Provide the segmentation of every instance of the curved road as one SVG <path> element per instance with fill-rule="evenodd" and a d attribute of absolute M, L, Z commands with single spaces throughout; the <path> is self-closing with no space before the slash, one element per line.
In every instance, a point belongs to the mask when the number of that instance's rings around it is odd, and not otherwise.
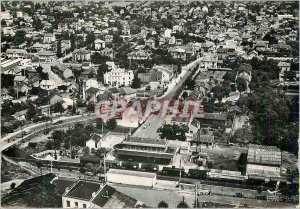
<path fill-rule="evenodd" d="M 50 122 L 51 121 L 31 125 L 27 127 L 13 133 L 11 133 L 1 139 L 1 152 L 6 149 L 18 143 L 22 140 L 22 138 L 14 139 L 16 140 L 10 140 L 16 137 L 17 137 L 21 136 L 23 131 L 31 131 L 31 133 L 23 137 L 24 140 L 25 139 L 31 136 L 37 132 L 45 129 L 48 127 L 56 127 L 63 126 L 69 124 L 85 121 L 92 120 L 97 118 L 97 117 L 94 113 L 90 115 L 84 115 L 86 116 L 79 115 L 67 117 L 63 117 L 56 119 L 64 122 L 55 125 Z"/>

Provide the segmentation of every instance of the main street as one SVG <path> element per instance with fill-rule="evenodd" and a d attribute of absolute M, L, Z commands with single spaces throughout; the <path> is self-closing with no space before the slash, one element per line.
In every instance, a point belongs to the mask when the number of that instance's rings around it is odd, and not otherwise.
<path fill-rule="evenodd" d="M 176 77 L 172 81 L 168 86 L 168 87 L 167 91 L 160 97 L 156 99 L 160 100 L 171 100 L 175 95 L 177 91 L 184 83 L 191 74 L 192 73 L 194 68 L 201 62 L 202 58 L 203 57 L 201 57 L 188 64 L 187 66 L 183 66 L 181 74 Z M 142 124 L 145 124 L 141 126 L 134 132 L 133 136 L 145 138 L 145 137 L 150 138 L 155 138 L 159 136 L 157 132 L 158 128 L 162 126 L 165 122 L 165 118 L 161 118 L 160 114 L 156 115 L 152 114 L 151 116 L 147 118 L 147 120 Z"/>

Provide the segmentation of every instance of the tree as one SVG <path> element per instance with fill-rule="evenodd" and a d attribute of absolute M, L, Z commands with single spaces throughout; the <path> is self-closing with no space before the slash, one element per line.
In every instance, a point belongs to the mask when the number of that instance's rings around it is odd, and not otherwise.
<path fill-rule="evenodd" d="M 26 115 L 27 120 L 31 120 L 37 117 L 37 111 L 35 106 L 31 103 L 30 102 Z"/>
<path fill-rule="evenodd" d="M 59 58 L 63 57 L 61 44 L 61 40 L 60 38 L 57 42 L 57 57 Z"/>
<path fill-rule="evenodd" d="M 86 37 L 86 44 L 89 48 L 93 49 L 96 47 L 94 45 L 95 37 L 94 33 L 89 33 Z"/>
<path fill-rule="evenodd" d="M 26 32 L 23 30 L 17 30 L 15 34 L 15 36 L 14 41 L 13 41 L 16 46 L 17 46 L 25 42 L 25 38 Z"/>
<path fill-rule="evenodd" d="M 52 109 L 54 113 L 61 113 L 65 111 L 65 108 L 64 110 L 63 106 L 61 102 L 59 102 L 55 103 L 52 107 Z"/>
<path fill-rule="evenodd" d="M 116 120 L 113 118 L 111 119 L 110 119 L 105 123 L 105 127 L 110 130 L 114 130 L 116 128 L 117 124 Z"/>
<path fill-rule="evenodd" d="M 89 155 L 89 153 L 90 151 L 88 147 L 84 147 L 83 150 L 85 156 Z"/>
<path fill-rule="evenodd" d="M 53 145 L 55 147 L 53 147 L 56 151 L 56 149 L 60 149 L 60 147 L 63 142 L 65 138 L 65 132 L 61 130 L 56 130 L 52 133 Z"/>
<path fill-rule="evenodd" d="M 240 92 L 243 92 L 247 90 L 247 84 L 246 80 L 240 77 L 238 77 L 236 81 L 237 90 Z"/>
<path fill-rule="evenodd" d="M 173 125 L 168 124 L 159 128 L 158 131 L 160 134 L 160 136 L 162 139 L 165 138 L 169 140 L 175 140 L 177 139 L 181 141 L 185 141 L 186 139 L 186 135 L 184 134 L 188 132 L 188 127 L 186 126 L 180 126 L 175 124 Z"/>
<path fill-rule="evenodd" d="M 96 111 L 95 110 L 95 106 L 94 102 L 88 102 L 87 107 L 87 111 L 92 112 Z"/>
<path fill-rule="evenodd" d="M 7 74 L 9 75 L 3 74 L 1 74 L 1 88 L 8 88 L 14 86 L 14 77 L 16 76 L 12 75 Z"/>
<path fill-rule="evenodd" d="M 188 94 L 185 90 L 182 94 L 182 98 L 185 99 L 188 97 Z"/>
<path fill-rule="evenodd" d="M 131 87 L 135 89 L 140 88 L 141 84 L 141 79 L 137 77 L 139 76 L 136 75 L 135 74 L 132 82 Z"/>
<path fill-rule="evenodd" d="M 13 190 L 15 188 L 16 184 L 14 181 L 12 184 L 11 182 L 10 189 Z"/>
<path fill-rule="evenodd" d="M 105 63 L 103 63 L 99 65 L 97 72 L 97 80 L 104 83 L 104 75 L 107 71 L 108 73 L 108 65 Z"/>
<path fill-rule="evenodd" d="M 1 25 L 2 27 L 6 27 L 7 25 L 5 20 L 3 18 L 1 21 Z"/>
<path fill-rule="evenodd" d="M 103 65 L 107 62 L 105 61 L 110 61 L 111 59 L 109 57 L 103 56 L 98 52 L 95 52 L 91 57 L 91 62 L 94 64 L 99 64 Z"/>
<path fill-rule="evenodd" d="M 34 30 L 40 31 L 38 30 L 42 30 L 44 26 L 39 18 L 33 18 L 33 23 L 32 23 L 34 28 L 36 29 Z"/>
<path fill-rule="evenodd" d="M 164 201 L 160 201 L 158 204 L 158 208 L 168 208 L 168 204 Z"/>
<path fill-rule="evenodd" d="M 71 50 L 73 51 L 76 47 L 76 36 L 72 33 L 70 36 Z"/>
<path fill-rule="evenodd" d="M 187 90 L 194 90 L 196 84 L 195 81 L 189 78 L 188 78 L 185 83 L 184 85 L 185 85 Z"/>
<path fill-rule="evenodd" d="M 177 208 L 189 208 L 189 207 L 185 201 L 183 196 L 183 200 L 177 205 Z"/>

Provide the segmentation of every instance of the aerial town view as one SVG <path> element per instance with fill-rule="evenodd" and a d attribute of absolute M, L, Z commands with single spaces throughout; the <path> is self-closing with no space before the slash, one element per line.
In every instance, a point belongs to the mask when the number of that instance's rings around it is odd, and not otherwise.
<path fill-rule="evenodd" d="M 299 1 L 245 1 L 125 1 L 111 1 L 1 1 L 1 206 L 5 208 L 13 207 L 48 208 L 262 208 L 296 208 L 299 203 L 298 140 L 299 132 Z"/>

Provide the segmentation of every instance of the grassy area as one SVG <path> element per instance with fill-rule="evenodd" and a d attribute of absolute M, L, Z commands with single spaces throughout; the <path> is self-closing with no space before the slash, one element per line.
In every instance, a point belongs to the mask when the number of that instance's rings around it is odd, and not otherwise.
<path fill-rule="evenodd" d="M 31 175 L 26 171 L 25 171 L 19 167 L 13 164 L 9 163 L 2 159 L 1 168 L 1 181 L 2 183 L 17 179 L 26 179 L 30 177 Z"/>

